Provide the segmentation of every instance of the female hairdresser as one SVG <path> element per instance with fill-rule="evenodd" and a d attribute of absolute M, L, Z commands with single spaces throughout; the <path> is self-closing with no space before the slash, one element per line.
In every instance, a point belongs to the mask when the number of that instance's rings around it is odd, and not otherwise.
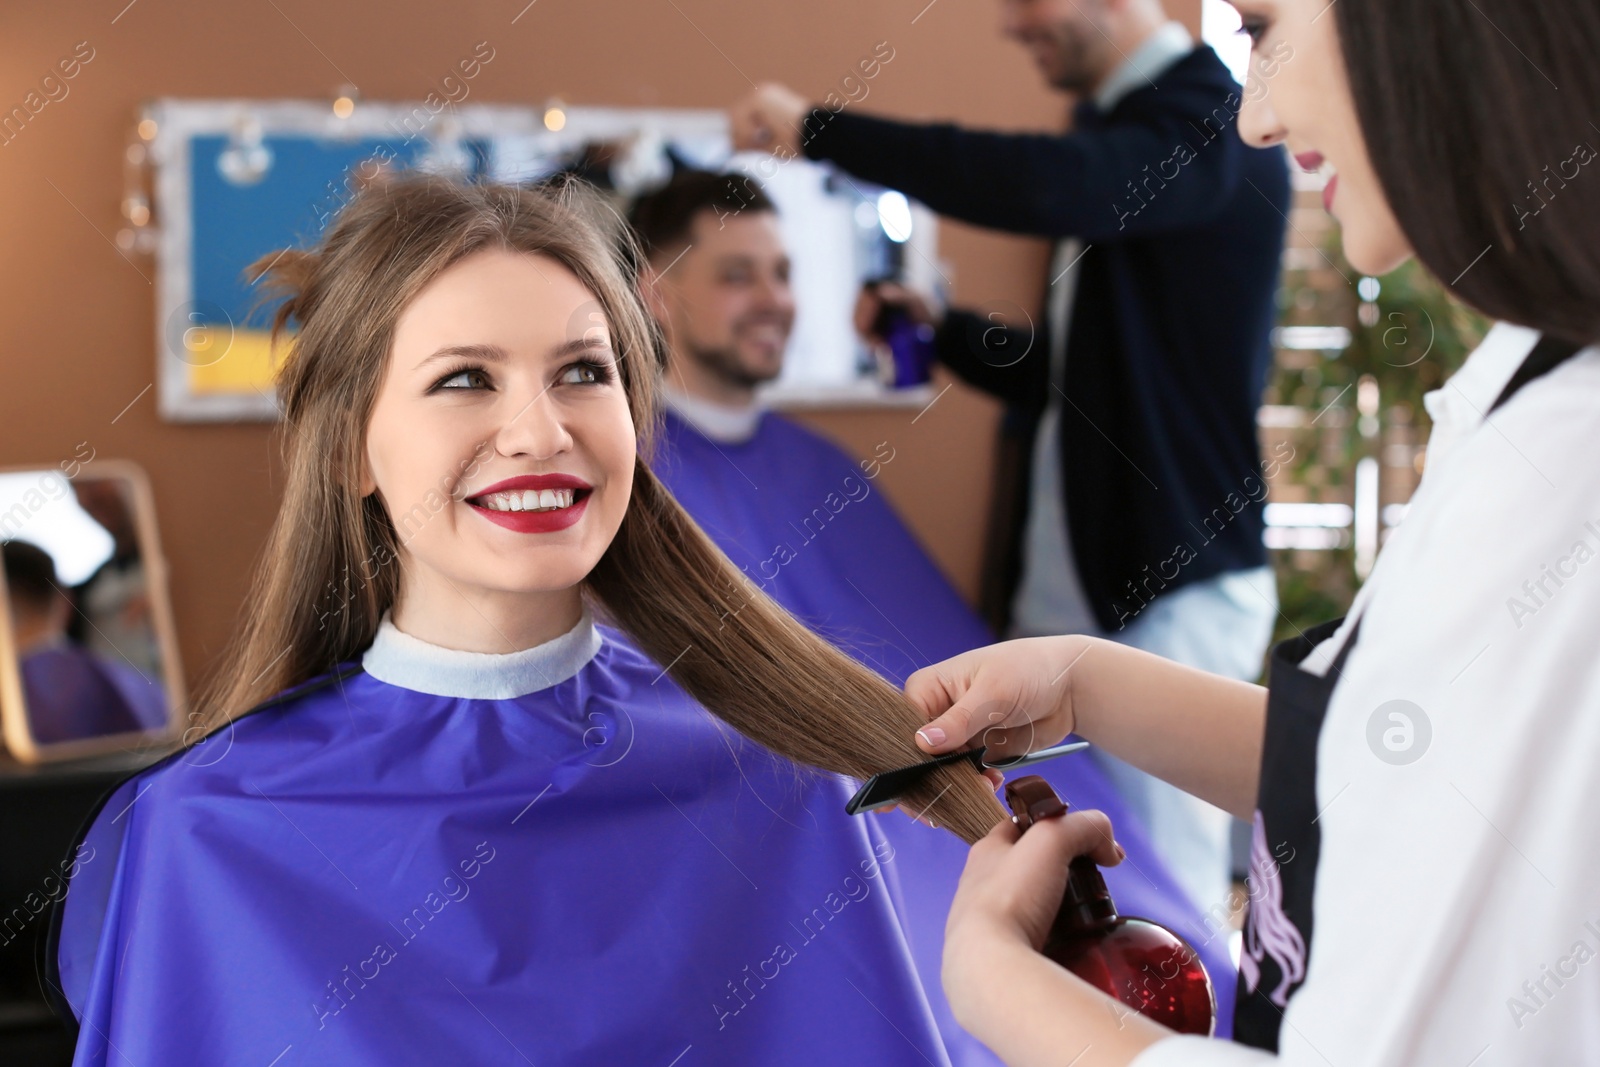
<path fill-rule="evenodd" d="M 926 752 L 954 750 L 990 727 L 1031 731 L 1035 748 L 1071 732 L 1255 824 L 1235 1044 L 1174 1035 L 1145 1019 L 1107 1010 L 1107 999 L 1034 951 L 1060 900 L 1067 857 L 1095 849 L 1107 826 L 1098 814 L 1071 813 L 1022 836 L 1004 822 L 973 848 L 949 918 L 942 976 L 957 1017 L 1011 1065 L 1194 1064 L 1470 1065 L 1600 1063 L 1600 673 L 1600 350 L 1585 345 L 1600 333 L 1600 126 L 1600 6 L 1589 0 L 1234 0 L 1258 53 L 1293 49 L 1262 92 L 1247 92 L 1239 133 L 1256 146 L 1286 145 L 1303 167 L 1330 172 L 1324 201 L 1341 224 L 1346 257 L 1361 273 L 1383 274 L 1414 254 L 1460 298 L 1501 321 L 1453 377 L 1425 400 L 1434 424 L 1422 486 L 1348 613 L 1274 649 L 1267 690 L 1211 676 L 1111 642 L 1072 636 L 1000 643 L 918 671 L 906 689 L 932 720 L 922 733 Z M 972 709 L 1010 708 L 993 719 Z"/>

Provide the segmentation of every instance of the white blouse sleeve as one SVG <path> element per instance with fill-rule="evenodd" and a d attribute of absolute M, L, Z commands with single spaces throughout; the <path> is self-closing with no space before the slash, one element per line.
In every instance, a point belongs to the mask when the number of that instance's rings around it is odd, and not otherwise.
<path fill-rule="evenodd" d="M 1180 1036 L 1158 1042 L 1133 1061 L 1137 1067 L 1279 1063 L 1301 1067 L 1451 1064 L 1455 1067 L 1600 1062 L 1600 461 L 1600 351 L 1589 351 L 1528 385 L 1488 423 L 1453 443 L 1449 464 L 1431 474 L 1383 551 L 1370 584 L 1358 641 L 1336 687 L 1318 743 L 1317 794 L 1321 840 L 1307 978 L 1288 1003 L 1277 1056 L 1222 1042 Z M 1396 706 L 1405 711 L 1410 747 L 1400 752 L 1383 740 Z"/>

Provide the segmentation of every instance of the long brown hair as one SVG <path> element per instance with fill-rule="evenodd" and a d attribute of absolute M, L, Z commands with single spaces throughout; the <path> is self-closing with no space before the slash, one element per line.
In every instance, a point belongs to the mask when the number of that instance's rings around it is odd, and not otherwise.
<path fill-rule="evenodd" d="M 1600 7 L 1591 0 L 1404 0 L 1341 0 L 1333 10 L 1357 117 L 1382 190 L 1419 260 L 1466 302 L 1493 316 L 1581 344 L 1600 338 L 1600 130 L 1593 118 L 1600 95 Z"/>
<path fill-rule="evenodd" d="M 613 542 L 583 584 L 589 601 L 707 709 L 743 735 L 798 763 L 858 778 L 925 758 L 911 738 L 923 717 L 894 687 L 801 625 L 734 566 L 659 482 L 647 464 L 658 415 L 656 395 L 665 355 L 663 338 L 620 266 L 632 239 L 599 194 L 575 180 L 551 188 L 469 183 L 414 172 L 372 182 L 345 207 L 316 249 L 279 251 L 250 264 L 246 276 L 285 298 L 270 324 L 275 343 L 292 318 L 299 328 L 276 375 L 287 476 L 280 508 L 229 647 L 197 699 L 197 732 L 215 731 L 267 698 L 356 657 L 369 646 L 399 590 L 400 539 L 377 494 L 359 495 L 364 434 L 389 357 L 395 323 L 409 299 L 451 264 L 478 250 L 493 248 L 548 255 L 567 266 L 593 295 L 611 338 L 640 445 L 628 509 Z M 939 770 L 909 802 L 970 843 L 1006 815 L 982 776 L 965 764 Z"/>

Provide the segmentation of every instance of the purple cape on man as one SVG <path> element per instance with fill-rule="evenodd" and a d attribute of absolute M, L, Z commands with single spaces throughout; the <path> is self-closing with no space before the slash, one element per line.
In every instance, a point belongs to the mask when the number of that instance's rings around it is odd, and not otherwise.
<path fill-rule="evenodd" d="M 165 710 L 162 690 L 130 665 L 104 658 L 61 637 L 24 655 L 20 663 L 24 703 L 33 739 L 42 745 L 160 728 Z"/>
<path fill-rule="evenodd" d="M 712 440 L 669 405 L 661 445 L 652 467 L 687 510 L 750 579 L 807 625 L 898 685 L 916 669 L 997 640 L 935 566 L 886 501 L 875 478 L 893 458 L 892 443 L 880 445 L 875 455 L 856 463 L 826 439 L 772 412 L 761 412 L 748 438 Z M 1026 769 L 1045 777 L 1072 809 L 1097 809 L 1107 813 L 1128 858 L 1103 873 L 1120 912 L 1156 920 L 1182 935 L 1197 949 L 1212 979 L 1218 1003 L 1217 1037 L 1230 1035 L 1236 975 L 1226 945 L 1232 928 L 1224 911 L 1204 916 L 1155 854 L 1142 828 L 1097 765 L 1082 757 L 1068 756 Z M 945 922 L 968 848 L 946 830 L 927 828 L 894 811 L 861 817 L 878 821 L 894 845 L 908 937 L 955 1064 L 994 1064 L 1000 1061 L 954 1022 L 939 980 Z M 951 507 L 963 506 L 952 486 Z"/>

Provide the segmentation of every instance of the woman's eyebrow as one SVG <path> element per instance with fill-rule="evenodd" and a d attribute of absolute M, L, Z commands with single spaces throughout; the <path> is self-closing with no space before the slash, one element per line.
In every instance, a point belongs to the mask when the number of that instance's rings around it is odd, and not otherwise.
<path fill-rule="evenodd" d="M 461 344 L 442 347 L 418 363 L 416 369 L 420 370 L 432 363 L 454 357 L 469 357 L 492 363 L 503 363 L 511 357 L 502 346 L 491 344 Z M 550 351 L 548 358 L 552 360 L 561 359 L 582 352 L 610 353 L 610 344 L 604 337 L 586 336 L 565 342 Z"/>

